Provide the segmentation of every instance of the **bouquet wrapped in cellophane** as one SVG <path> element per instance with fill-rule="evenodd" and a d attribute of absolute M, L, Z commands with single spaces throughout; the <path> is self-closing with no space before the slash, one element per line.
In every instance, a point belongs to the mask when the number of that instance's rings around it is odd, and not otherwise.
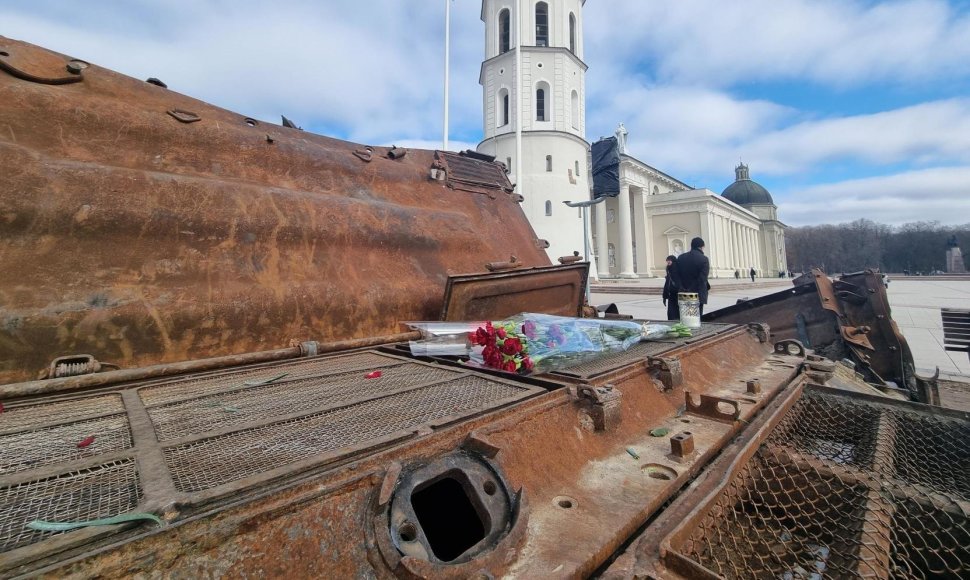
<path fill-rule="evenodd" d="M 467 358 L 467 364 L 521 374 L 544 373 L 584 363 L 607 354 L 625 351 L 642 340 L 657 340 L 673 336 L 690 336 L 690 331 L 681 325 L 654 324 L 620 320 L 574 318 L 532 313 L 522 313 L 503 320 L 475 322 L 416 322 L 407 324 L 423 333 L 424 339 L 410 342 L 411 353 L 416 356 L 455 356 Z"/>

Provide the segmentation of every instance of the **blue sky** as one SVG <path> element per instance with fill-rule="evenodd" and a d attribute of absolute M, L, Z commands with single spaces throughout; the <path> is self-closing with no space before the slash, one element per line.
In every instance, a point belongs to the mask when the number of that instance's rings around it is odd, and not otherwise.
<path fill-rule="evenodd" d="M 845 222 L 864 217 L 890 225 L 927 219 L 949 224 L 970 223 L 970 1 L 917 0 L 882 2 L 855 0 L 589 0 L 584 9 L 585 56 L 587 64 L 587 140 L 610 135 L 620 121 L 628 128 L 631 154 L 687 183 L 719 192 L 732 182 L 739 158 L 750 166 L 752 178 L 766 186 L 775 197 L 781 219 L 792 225 Z M 59 0 L 8 0 L 0 6 L 0 35 L 31 42 L 140 78 L 159 77 L 174 90 L 259 119 L 277 122 L 282 113 L 310 131 L 363 143 L 439 147 L 441 135 L 444 0 L 279 0 L 273 3 L 244 0 L 94 0 L 68 8 Z M 478 0 L 452 1 L 451 148 L 473 147 L 481 137 L 482 92 L 477 80 L 485 48 Z"/>

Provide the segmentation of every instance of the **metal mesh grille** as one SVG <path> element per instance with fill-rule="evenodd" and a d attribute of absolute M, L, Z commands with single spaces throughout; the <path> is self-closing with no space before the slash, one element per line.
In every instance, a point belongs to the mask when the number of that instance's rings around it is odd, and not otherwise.
<path fill-rule="evenodd" d="M 159 440 L 167 440 L 236 425 L 272 416 L 301 412 L 329 404 L 339 404 L 425 383 L 441 381 L 458 376 L 460 372 L 406 363 L 391 367 L 383 367 L 381 378 L 365 379 L 362 370 L 248 388 L 153 408 L 149 410 Z"/>
<path fill-rule="evenodd" d="M 621 367 L 627 364 L 644 361 L 647 356 L 655 356 L 682 346 L 688 343 L 714 335 L 736 326 L 732 324 L 704 323 L 700 329 L 694 329 L 692 337 L 680 338 L 672 338 L 661 341 L 645 341 L 637 344 L 625 351 L 567 368 L 554 373 L 569 376 L 587 378 Z"/>
<path fill-rule="evenodd" d="M 18 431 L 48 424 L 69 421 L 76 418 L 123 413 L 125 409 L 120 395 L 112 394 L 29 406 L 8 408 L 3 414 L 0 428 L 3 432 Z"/>
<path fill-rule="evenodd" d="M 46 479 L 0 488 L 0 553 L 28 545 L 62 532 L 46 532 L 29 529 L 25 525 L 36 519 L 57 522 L 71 522 L 110 517 L 135 510 L 141 498 L 141 491 L 134 459 L 127 459 Z"/>
<path fill-rule="evenodd" d="M 0 474 L 6 474 L 35 468 L 44 465 L 73 460 L 130 448 L 132 441 L 127 415 L 122 414 L 97 419 L 87 420 L 12 434 L 0 435 Z M 79 443 L 91 436 L 95 437 L 93 442 L 83 447 L 78 447 Z"/>
<path fill-rule="evenodd" d="M 139 395 L 146 406 L 161 405 L 201 396 L 246 387 L 245 383 L 271 379 L 285 373 L 285 377 L 279 380 L 290 381 L 296 379 L 355 370 L 385 368 L 389 365 L 400 364 L 402 360 L 370 352 L 341 356 L 325 357 L 274 365 L 270 368 L 258 368 L 202 377 L 190 380 L 183 380 L 161 385 L 139 389 Z"/>
<path fill-rule="evenodd" d="M 917 406 L 897 407 L 811 391 L 805 394 L 723 491 L 679 551 L 717 574 L 730 578 L 907 577 L 970 577 L 970 521 L 965 510 L 970 474 L 970 422 L 916 410 Z"/>
<path fill-rule="evenodd" d="M 366 447 L 370 441 L 404 430 L 412 429 L 437 419 L 489 408 L 501 400 L 529 394 L 529 389 L 476 377 L 468 376 L 455 380 L 341 408 L 165 449 L 165 457 L 179 491 L 191 492 L 207 489 L 331 451 L 352 446 Z"/>

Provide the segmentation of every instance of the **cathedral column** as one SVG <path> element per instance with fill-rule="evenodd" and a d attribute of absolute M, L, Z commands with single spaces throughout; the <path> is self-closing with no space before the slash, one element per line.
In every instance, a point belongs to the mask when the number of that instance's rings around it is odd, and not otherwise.
<path fill-rule="evenodd" d="M 753 264 L 751 262 L 751 258 L 750 235 L 749 237 L 750 229 L 746 226 L 742 226 L 742 237 L 745 259 L 744 257 L 745 264 L 745 268 L 749 271 Z"/>
<path fill-rule="evenodd" d="M 628 183 L 621 181 L 619 195 L 617 199 L 618 204 L 617 223 L 619 234 L 619 242 L 616 247 L 619 258 L 619 265 L 620 271 L 617 277 L 624 278 L 638 278 L 633 266 L 631 209 L 630 205 L 630 193 Z"/>
<path fill-rule="evenodd" d="M 597 259 L 597 269 L 600 278 L 606 278 L 610 277 L 608 247 L 607 201 L 604 201 L 591 208 L 594 212 L 596 239 L 595 239 Z"/>
<path fill-rule="evenodd" d="M 746 235 L 748 254 L 749 255 L 748 264 L 749 269 L 753 267 L 757 270 L 757 265 L 755 261 L 755 251 L 752 234 L 752 230 L 749 226 L 746 230 Z"/>
<path fill-rule="evenodd" d="M 738 244 L 738 224 L 731 222 L 731 260 L 733 263 L 735 269 L 740 268 L 741 258 L 741 248 Z"/>

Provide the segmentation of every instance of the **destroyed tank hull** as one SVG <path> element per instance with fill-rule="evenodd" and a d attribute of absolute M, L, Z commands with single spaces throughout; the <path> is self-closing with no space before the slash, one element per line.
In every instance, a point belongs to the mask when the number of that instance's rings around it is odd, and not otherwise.
<path fill-rule="evenodd" d="M 0 434 L 0 576 L 93 577 L 627 578 L 776 577 L 816 574 L 875 577 L 968 575 L 968 414 L 830 388 L 855 379 L 823 365 L 796 339 L 781 339 L 763 321 L 707 322 L 691 336 L 641 342 L 628 350 L 554 372 L 525 376 L 473 368 L 449 358 L 412 357 L 400 323 L 410 320 L 486 320 L 526 310 L 580 316 L 588 263 L 550 265 L 499 165 L 466 154 L 364 147 L 263 123 L 25 44 L 0 38 L 0 156 L 13 175 L 1 185 L 0 265 L 13 274 L 0 282 L 3 311 Z M 46 367 L 48 379 L 26 381 Z"/>

